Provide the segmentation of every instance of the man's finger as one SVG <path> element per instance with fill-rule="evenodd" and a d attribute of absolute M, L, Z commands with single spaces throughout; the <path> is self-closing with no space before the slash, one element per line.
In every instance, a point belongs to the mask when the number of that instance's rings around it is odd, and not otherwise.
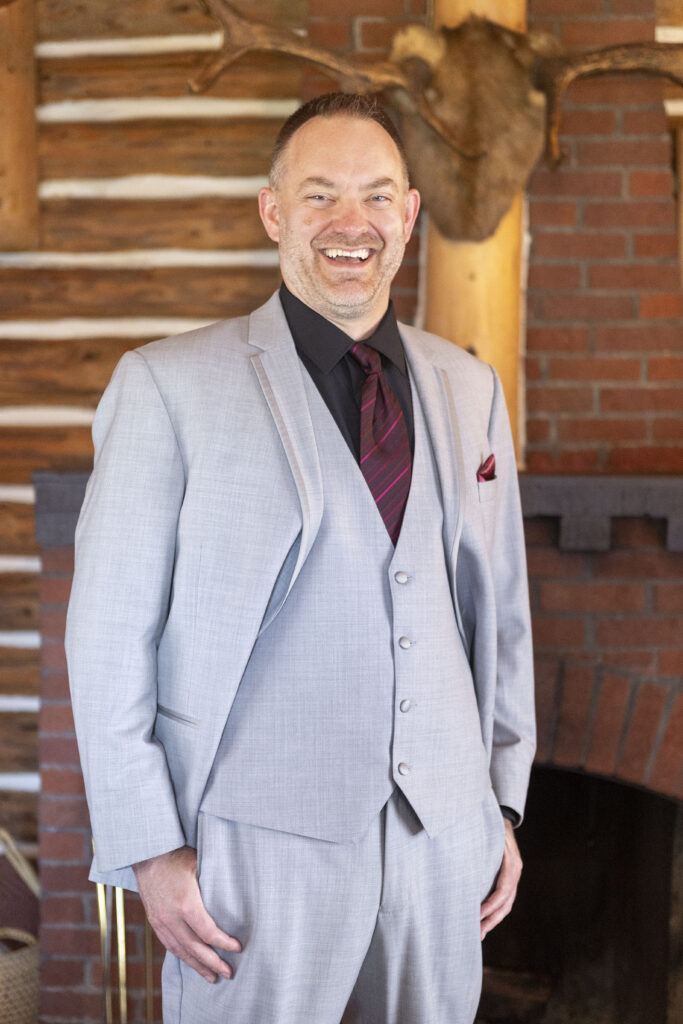
<path fill-rule="evenodd" d="M 211 946 L 202 941 L 186 922 L 177 920 L 173 929 L 166 929 L 162 934 L 158 933 L 159 938 L 169 951 L 178 958 L 182 960 L 208 980 L 214 981 L 216 973 L 229 979 L 232 975 L 232 968 L 220 958 Z"/>
<path fill-rule="evenodd" d="M 222 931 L 207 911 L 202 902 L 184 915 L 187 923 L 201 940 L 209 945 L 223 949 L 228 952 L 242 952 L 242 946 L 238 939 Z"/>
<path fill-rule="evenodd" d="M 491 931 L 510 913 L 514 900 L 510 900 L 504 904 L 499 910 L 487 917 L 481 922 L 480 935 L 482 940 Z"/>
<path fill-rule="evenodd" d="M 506 820 L 506 836 L 502 864 L 496 880 L 495 889 L 484 902 L 481 906 L 480 915 L 481 928 L 480 929 L 481 939 L 508 915 L 513 906 L 522 869 L 522 862 L 511 823 Z"/>

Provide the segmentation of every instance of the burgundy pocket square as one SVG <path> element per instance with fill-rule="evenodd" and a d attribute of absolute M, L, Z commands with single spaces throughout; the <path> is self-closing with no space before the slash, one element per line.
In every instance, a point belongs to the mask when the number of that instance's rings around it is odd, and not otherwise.
<path fill-rule="evenodd" d="M 490 481 L 495 479 L 495 456 L 492 452 L 481 464 L 477 472 L 477 481 L 480 482 Z"/>

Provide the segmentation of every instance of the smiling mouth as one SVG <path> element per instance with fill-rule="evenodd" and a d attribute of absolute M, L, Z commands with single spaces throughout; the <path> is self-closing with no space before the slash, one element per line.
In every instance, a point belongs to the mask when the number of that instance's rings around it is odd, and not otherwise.
<path fill-rule="evenodd" d="M 329 261 L 341 264 L 361 264 L 366 262 L 374 252 L 374 250 L 367 248 L 347 249 L 329 248 L 319 250 Z"/>

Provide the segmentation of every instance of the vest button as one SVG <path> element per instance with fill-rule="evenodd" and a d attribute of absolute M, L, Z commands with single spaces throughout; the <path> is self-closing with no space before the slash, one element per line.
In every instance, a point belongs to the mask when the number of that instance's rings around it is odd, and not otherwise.
<path fill-rule="evenodd" d="M 407 573 L 403 571 L 396 572 L 394 577 L 396 582 L 400 584 L 404 584 L 407 583 L 409 578 Z"/>
<path fill-rule="evenodd" d="M 402 713 L 408 712 L 411 707 L 411 701 L 408 699 L 403 699 L 400 703 L 399 708 Z"/>
<path fill-rule="evenodd" d="M 407 775 L 411 770 L 411 766 L 404 762 L 400 762 L 398 766 L 398 772 L 403 776 Z"/>
<path fill-rule="evenodd" d="M 405 636 L 399 638 L 398 644 L 400 648 L 406 650 L 410 648 L 411 644 L 410 639 Z"/>

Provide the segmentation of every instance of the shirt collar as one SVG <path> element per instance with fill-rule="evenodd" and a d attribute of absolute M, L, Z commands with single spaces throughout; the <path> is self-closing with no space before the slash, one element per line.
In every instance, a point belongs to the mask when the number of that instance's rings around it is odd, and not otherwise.
<path fill-rule="evenodd" d="M 293 295 L 283 282 L 279 292 L 281 303 L 298 352 L 306 356 L 324 373 L 329 373 L 354 345 L 355 341 L 339 328 Z M 407 376 L 406 360 L 392 301 L 390 301 L 384 316 L 371 336 L 363 340 L 363 344 L 367 344 L 391 360 L 403 374 Z"/>

